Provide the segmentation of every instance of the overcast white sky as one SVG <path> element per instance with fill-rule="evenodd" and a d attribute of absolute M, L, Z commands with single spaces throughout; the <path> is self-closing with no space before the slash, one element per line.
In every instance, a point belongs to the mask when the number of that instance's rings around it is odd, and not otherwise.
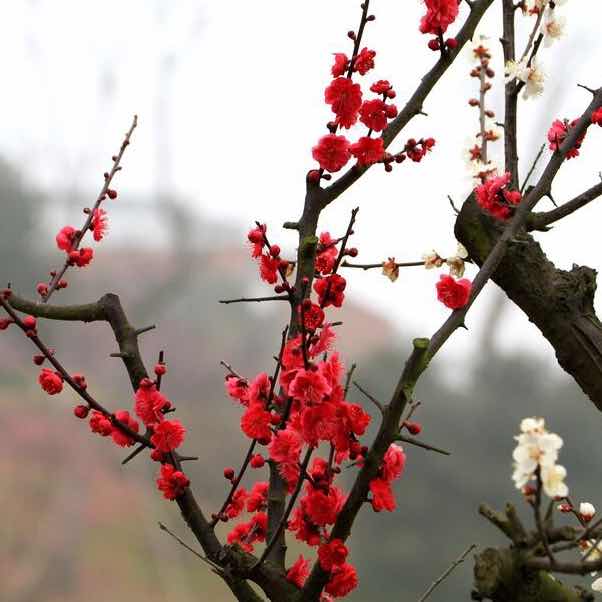
<path fill-rule="evenodd" d="M 331 53 L 351 49 L 345 32 L 357 27 L 360 0 L 305 0 L 299 3 L 270 0 L 106 0 L 99 2 L 75 0 L 25 0 L 4 3 L 0 37 L 4 81 L 0 119 L 0 152 L 18 162 L 40 186 L 57 189 L 66 184 L 94 190 L 134 112 L 140 115 L 140 125 L 126 159 L 119 186 L 122 196 L 170 189 L 185 198 L 198 211 L 236 225 L 242 234 L 254 219 L 267 221 L 272 231 L 301 212 L 305 172 L 313 166 L 310 150 L 324 130 L 330 112 L 323 103 L 323 90 L 329 80 Z M 353 206 L 361 205 L 354 244 L 360 248 L 360 259 L 369 263 L 393 255 L 400 260 L 414 260 L 433 246 L 444 255 L 454 250 L 453 217 L 445 195 L 460 202 L 469 188 L 461 152 L 476 126 L 475 113 L 465 101 L 475 94 L 474 80 L 468 79 L 469 61 L 460 59 L 424 105 L 429 117 L 414 119 L 402 137 L 434 136 L 437 140 L 435 152 L 419 165 L 404 164 L 389 174 L 375 168 L 323 215 L 323 226 L 341 233 Z M 578 82 L 598 87 L 602 52 L 599 42 L 600 0 L 571 0 L 560 9 L 567 18 L 567 36 L 550 49 L 542 49 L 541 60 L 549 76 L 543 97 L 521 103 L 520 136 L 523 176 L 554 117 L 576 117 L 589 101 L 589 95 L 575 86 Z M 418 0 L 372 0 L 377 20 L 366 28 L 365 43 L 377 51 L 377 67 L 365 81 L 386 77 L 395 85 L 400 107 L 436 58 L 417 29 L 423 7 Z M 435 273 L 417 269 L 405 272 L 394 286 L 376 273 L 353 273 L 348 293 L 380 308 L 395 321 L 407 325 L 413 335 L 430 335 L 448 313 L 434 298 Z M 572 262 L 600 266 L 602 253 L 597 241 L 602 208 L 596 203 L 543 237 L 543 245 L 558 265 L 570 268 Z M 582 148 L 584 156 L 566 165 L 556 183 L 555 196 L 560 202 L 598 182 L 602 131 L 592 131 Z M 525 318 L 510 309 L 504 321 L 501 343 L 508 348 L 538 348 L 552 361 L 548 348 Z M 469 321 L 474 336 L 459 333 L 450 348 L 467 352 L 478 343 L 479 321 L 485 317 L 491 291 L 479 301 Z M 499 1 L 493 6 L 479 31 L 496 39 L 499 35 Z M 285 232 L 271 236 L 292 249 L 295 238 Z M 112 223 L 112 232 L 117 239 L 131 224 Z M 497 72 L 502 73 L 498 42 L 494 42 Z M 468 9 L 463 5 L 458 23 L 463 22 Z"/>

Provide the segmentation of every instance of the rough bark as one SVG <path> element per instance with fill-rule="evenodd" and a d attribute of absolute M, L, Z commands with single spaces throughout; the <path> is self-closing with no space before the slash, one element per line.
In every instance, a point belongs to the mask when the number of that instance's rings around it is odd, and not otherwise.
<path fill-rule="evenodd" d="M 473 599 L 480 600 L 491 600 L 495 602 L 579 602 L 590 601 L 594 599 L 593 595 L 579 588 L 574 588 L 566 585 L 545 571 L 532 570 L 525 567 L 526 555 L 517 548 L 508 548 L 502 549 L 488 548 L 475 557 L 474 577 L 475 581 L 475 589 L 473 593 Z"/>
<path fill-rule="evenodd" d="M 529 234 L 523 231 L 511 241 L 506 254 L 493 274 L 493 279 L 516 305 L 521 308 L 555 349 L 557 359 L 562 368 L 572 376 L 597 407 L 602 410 L 602 326 L 594 311 L 593 302 L 596 289 L 596 271 L 586 266 L 573 266 L 571 271 L 560 270 L 548 259 L 538 242 Z M 472 260 L 481 266 L 503 232 L 504 225 L 483 214 L 472 195 L 463 206 L 455 225 L 455 235 L 468 250 Z"/>

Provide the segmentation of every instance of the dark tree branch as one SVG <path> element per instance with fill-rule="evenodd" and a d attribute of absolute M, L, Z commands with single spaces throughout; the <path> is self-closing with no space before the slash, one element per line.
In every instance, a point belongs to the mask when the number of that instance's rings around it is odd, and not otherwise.
<path fill-rule="evenodd" d="M 564 157 L 591 123 L 591 113 L 602 105 L 602 90 L 597 90 L 591 103 L 559 150 L 553 154 L 537 185 L 529 192 L 519 206 L 510 228 L 503 230 L 503 226 L 482 212 L 472 196 L 464 205 L 455 227 L 456 236 L 465 246 L 476 263 L 483 266 L 473 284 L 473 288 L 480 288 L 482 281 L 481 275 L 486 266 L 492 270 L 493 279 L 528 316 L 555 348 L 558 362 L 577 382 L 598 408 L 602 410 L 602 325 L 595 314 L 593 300 L 596 287 L 594 271 L 587 267 L 574 267 L 570 272 L 559 270 L 547 259 L 540 246 L 531 236 L 521 231 L 520 226 L 539 200 L 550 191 L 554 177 L 562 165 Z M 500 243 L 508 250 L 505 258 L 500 252 Z"/>
<path fill-rule="evenodd" d="M 602 182 L 593 186 L 579 195 L 555 209 L 550 211 L 534 213 L 528 218 L 528 230 L 545 230 L 549 225 L 558 221 L 570 215 L 599 197 L 602 193 Z"/>
<path fill-rule="evenodd" d="M 422 113 L 422 106 L 428 95 L 457 57 L 466 43 L 471 39 L 478 24 L 486 11 L 492 4 L 494 0 L 475 0 L 471 8 L 471 12 L 456 38 L 458 44 L 456 48 L 441 54 L 439 59 L 433 68 L 422 78 L 421 82 L 411 97 L 395 119 L 391 121 L 382 135 L 387 149 L 396 137 L 415 116 Z M 354 166 L 321 192 L 320 204 L 324 207 L 341 195 L 345 191 L 366 172 L 368 168 L 361 168 Z"/>
<path fill-rule="evenodd" d="M 511 173 L 511 188 L 518 189 L 519 185 L 517 140 L 517 108 L 518 100 L 517 82 L 512 80 L 505 85 L 504 143 L 505 147 L 505 171 Z M 515 26 L 515 8 L 512 0 L 502 0 L 503 22 L 503 31 L 502 44 L 505 64 L 516 59 Z"/>
<path fill-rule="evenodd" d="M 538 183 L 521 203 L 513 219 L 503 230 L 501 235 L 491 250 L 473 282 L 471 296 L 467 305 L 454 311 L 431 339 L 415 339 L 413 351 L 403 371 L 390 403 L 386 407 L 379 431 L 365 459 L 364 465 L 357 476 L 346 502 L 338 516 L 331 533 L 331 538 L 347 539 L 356 516 L 368 495 L 370 481 L 376 477 L 382 459 L 391 442 L 396 438 L 402 412 L 411 399 L 415 385 L 431 360 L 456 329 L 464 324 L 465 317 L 471 306 L 504 257 L 510 243 L 525 224 L 527 218 L 534 206 L 550 188 L 553 179 L 560 168 L 567 153 L 591 123 L 591 115 L 602 103 L 602 89 L 599 89 L 584 113 L 559 149 L 551 158 Z M 315 600 L 328 580 L 328 573 L 322 569 L 316 562 L 302 592 L 300 600 Z"/>
<path fill-rule="evenodd" d="M 58 320 L 91 322 L 96 321 L 107 321 L 111 327 L 121 352 L 121 357 L 129 375 L 133 390 L 137 390 L 140 380 L 149 377 L 140 355 L 135 328 L 131 326 L 122 307 L 118 296 L 113 294 L 104 295 L 98 302 L 84 305 L 64 306 L 54 306 L 28 301 L 12 293 L 7 301 L 0 297 L 0 302 L 10 314 L 14 313 L 13 308 L 37 317 Z M 224 549 L 214 533 L 211 525 L 207 520 L 189 487 L 176 500 L 185 521 L 210 561 L 222 566 L 226 557 Z M 245 579 L 261 580 L 260 587 L 266 586 L 268 595 L 271 589 L 290 591 L 290 585 L 282 574 L 267 566 L 259 573 L 244 577 L 230 571 L 224 571 L 222 577 L 240 602 L 262 602 L 261 597 L 256 594 Z M 177 469 L 181 471 L 181 459 L 176 454 L 172 454 L 172 462 Z M 135 439 L 146 444 L 145 439 L 136 433 L 132 433 Z M 35 344 L 35 337 L 31 337 Z"/>

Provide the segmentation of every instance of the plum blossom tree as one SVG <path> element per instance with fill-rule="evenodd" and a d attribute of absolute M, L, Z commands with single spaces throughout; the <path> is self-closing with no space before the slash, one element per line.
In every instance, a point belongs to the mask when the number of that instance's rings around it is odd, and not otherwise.
<path fill-rule="evenodd" d="M 541 198 L 552 195 L 553 180 L 567 160 L 578 157 L 589 126 L 602 126 L 602 90 L 583 87 L 591 97 L 575 119 L 551 117 L 547 141 L 551 154 L 540 178 L 528 187 L 533 168 L 523 179 L 519 173 L 517 134 L 519 99 L 527 101 L 542 92 L 545 81 L 537 56 L 563 33 L 564 17 L 558 13 L 560 0 L 424 0 L 425 11 L 416 32 L 427 36 L 424 52 L 434 52 L 435 63 L 400 109 L 394 83 L 371 77 L 379 56 L 365 41 L 374 15 L 368 0 L 360 4 L 359 27 L 348 34 L 350 49 L 336 52 L 323 98 L 331 114 L 324 133 L 310 151 L 316 164 L 307 173 L 301 217 L 282 226 L 298 233 L 297 257 L 284 258 L 271 226 L 259 219 L 248 232 L 248 245 L 261 280 L 273 288 L 273 296 L 221 300 L 227 304 L 250 302 L 281 302 L 291 309 L 271 369 L 249 378 L 225 363 L 225 391 L 240 407 L 240 431 L 250 444 L 239 468 L 222 468 L 227 485 L 222 506 L 208 513 L 199 506 L 184 464 L 195 459 L 181 451 L 190 436 L 161 387 L 168 372 L 163 352 L 150 374 L 140 356 L 138 338 L 148 329 L 132 327 L 117 295 L 107 294 L 94 303 L 68 306 L 49 303 L 68 283 L 68 275 L 93 263 L 95 251 L 85 240 L 103 241 L 107 233 L 110 207 L 119 197 L 113 183 L 138 123 L 135 117 L 105 177 L 99 194 L 80 228 L 67 224 L 56 236 L 56 245 L 65 255 L 63 264 L 35 287 L 40 300 L 30 301 L 8 287 L 0 292 L 1 328 L 21 331 L 37 349 L 32 361 L 40 368 L 38 382 L 47 395 L 58 395 L 68 386 L 82 399 L 73 411 L 76 418 L 87 422 L 91 432 L 125 448 L 134 448 L 123 461 L 124 465 L 145 451 L 157 467 L 157 488 L 165 499 L 175 501 L 203 553 L 195 552 L 229 587 L 237 600 L 325 601 L 346 596 L 358 586 L 358 576 L 346 545 L 359 511 L 392 512 L 399 506 L 391 486 L 406 470 L 406 450 L 411 446 L 438 453 L 447 452 L 417 438 L 423 428 L 415 419 L 414 388 L 441 348 L 465 322 L 466 316 L 484 286 L 492 279 L 529 316 L 556 351 L 560 365 L 571 374 L 598 408 L 602 408 L 602 327 L 594 312 L 595 272 L 588 266 L 559 271 L 546 257 L 533 235 L 591 202 L 602 193 L 599 183 L 550 211 L 534 211 Z M 348 224 L 335 234 L 319 230 L 320 213 L 375 167 L 407 169 L 436 151 L 436 140 L 429 135 L 399 143 L 399 136 L 411 120 L 421 115 L 428 96 L 466 46 L 473 63 L 469 75 L 478 82 L 478 96 L 467 101 L 478 111 L 478 131 L 466 152 L 475 190 L 457 211 L 455 234 L 459 242 L 456 255 L 444 258 L 432 249 L 418 261 L 397 262 L 394 257 L 374 263 L 353 263 L 359 249 L 349 245 L 358 223 L 359 207 L 352 210 Z M 566 601 L 593 599 L 586 589 L 563 584 L 554 574 L 585 574 L 602 569 L 602 521 L 592 521 L 596 510 L 590 502 L 572 503 L 565 481 L 567 470 L 557 463 L 563 439 L 547 430 L 543 418 L 527 418 L 520 424 L 512 478 L 533 510 L 533 528 L 525 527 L 510 504 L 503 514 L 483 505 L 480 512 L 510 539 L 509 547 L 487 549 L 476 556 L 473 599 L 502 601 Z M 433 293 L 452 313 L 430 338 L 417 338 L 387 403 L 382 403 L 353 380 L 353 368 L 344 367 L 336 347 L 336 310 L 346 302 L 346 273 L 376 268 L 394 283 L 401 268 L 448 269 L 433 284 Z M 71 373 L 40 335 L 43 320 L 106 322 L 112 330 L 134 392 L 130 409 L 109 409 L 90 392 L 84 375 Z M 506 68 L 504 117 L 500 130 L 486 95 L 498 81 L 489 61 L 496 50 L 490 39 L 499 35 Z M 378 434 L 369 442 L 364 435 L 372 417 L 361 404 L 349 401 L 351 385 L 378 409 Z M 501 32 L 493 31 L 490 38 L 475 33 L 484 14 L 494 5 L 501 9 Z M 287 557 L 286 537 L 294 537 L 314 550 L 312 556 Z M 532 21 L 531 32 L 521 51 L 515 34 L 516 18 Z M 494 163 L 490 145 L 503 140 L 503 167 Z M 339 482 L 342 469 L 352 470 L 355 479 L 347 492 Z M 218 522 L 233 523 L 224 542 L 214 532 Z M 250 469 L 267 475 L 243 488 Z M 556 515 L 570 515 L 576 524 L 555 526 Z M 576 560 L 560 560 L 560 553 L 580 551 Z M 464 277 L 467 262 L 476 271 L 473 278 Z M 424 592 L 425 600 L 449 571 Z M 602 591 L 601 578 L 591 584 L 593 591 Z M 542 506 L 544 495 L 551 499 L 544 513 Z"/>

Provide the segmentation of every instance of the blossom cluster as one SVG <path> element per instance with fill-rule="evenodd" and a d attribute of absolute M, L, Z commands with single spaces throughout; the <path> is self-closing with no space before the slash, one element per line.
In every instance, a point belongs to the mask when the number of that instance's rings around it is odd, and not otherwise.
<path fill-rule="evenodd" d="M 479 129 L 475 137 L 471 139 L 465 151 L 465 158 L 471 177 L 482 183 L 489 177 L 497 175 L 497 166 L 491 159 L 488 150 L 489 144 L 498 140 L 503 136 L 495 122 L 495 111 L 486 107 L 486 97 L 492 86 L 491 80 L 496 76 L 490 65 L 492 55 L 487 37 L 483 35 L 475 36 L 469 50 L 469 56 L 472 66 L 469 77 L 479 80 L 479 98 L 469 98 L 468 105 L 479 110 Z"/>
<path fill-rule="evenodd" d="M 186 430 L 178 419 L 168 420 L 165 416 L 171 409 L 173 404 L 158 390 L 157 382 L 145 377 L 140 382 L 134 397 L 134 413 L 146 428 L 150 439 L 151 459 L 161 462 L 160 476 L 157 480 L 157 486 L 166 499 L 172 500 L 182 495 L 189 482 L 185 474 L 172 465 L 173 461 L 170 454 L 183 444 Z M 140 424 L 128 410 L 117 410 L 113 414 L 81 404 L 74 407 L 74 415 L 81 420 L 88 419 L 90 431 L 104 437 L 110 437 L 114 443 L 120 447 L 131 447 L 136 441 L 135 437 L 140 431 Z M 48 395 L 58 394 L 63 390 L 64 378 L 61 372 L 47 368 L 41 368 L 38 380 L 41 387 Z M 87 389 L 86 378 L 80 374 L 74 374 L 70 377 L 76 387 L 83 391 Z M 156 377 L 163 376 L 166 372 L 166 364 L 160 363 L 155 366 Z M 35 333 L 35 319 L 29 316 L 24 321 Z M 34 361 L 38 366 L 44 362 L 45 357 L 36 355 Z"/>
<path fill-rule="evenodd" d="M 395 163 L 402 163 L 407 157 L 417 163 L 435 146 L 435 139 L 429 138 L 419 140 L 409 139 L 403 150 L 393 155 L 385 151 L 385 142 L 382 134 L 391 120 L 397 117 L 398 109 L 392 101 L 397 95 L 391 83 L 385 79 L 375 80 L 368 89 L 375 96 L 365 99 L 361 84 L 353 81 L 354 75 L 364 76 L 374 68 L 376 52 L 366 47 L 359 50 L 356 43 L 351 59 L 344 53 L 335 53 L 331 73 L 333 78 L 324 93 L 325 103 L 330 106 L 334 117 L 327 125 L 329 133 L 321 137 L 318 142 L 312 149 L 312 156 L 321 169 L 309 171 L 309 177 L 317 182 L 322 178 L 327 179 L 331 176 L 323 172 L 339 172 L 353 157 L 359 167 L 367 167 L 376 163 L 383 163 L 386 171 L 391 171 Z M 359 137 L 353 144 L 346 136 L 336 133 L 341 129 L 349 129 L 359 122 L 368 129 L 367 134 Z M 354 43 L 358 41 L 355 33 L 350 32 L 350 36 Z M 374 20 L 374 16 L 370 15 L 367 20 Z"/>
<path fill-rule="evenodd" d="M 316 277 L 312 290 L 296 307 L 296 329 L 283 344 L 279 358 L 277 377 L 263 372 L 249 380 L 230 371 L 225 380 L 226 391 L 242 408 L 240 430 L 252 443 L 263 447 L 264 451 L 253 455 L 250 462 L 251 468 L 262 469 L 267 458 L 276 467 L 290 494 L 300 495 L 285 527 L 299 540 L 317 549 L 320 566 L 331 575 L 325 589 L 327 596 L 342 597 L 357 586 L 357 575 L 354 567 L 347 562 L 348 551 L 343 541 L 330 538 L 330 531 L 345 503 L 346 495 L 335 482 L 344 462 L 348 462 L 357 467 L 362 466 L 369 449 L 360 442 L 372 418 L 361 406 L 346 399 L 345 368 L 334 346 L 335 336 L 334 328 L 326 319 L 325 310 L 330 307 L 339 308 L 344 304 L 346 281 L 337 271 L 341 256 L 358 252 L 343 247 L 341 240 L 323 231 L 319 238 L 314 265 Z M 228 502 L 217 519 L 224 521 L 236 518 L 245 510 L 252 516 L 232 528 L 227 541 L 251 553 L 256 543 L 265 541 L 267 529 L 267 502 L 268 482 L 257 481 L 249 491 L 242 487 L 232 468 L 226 468 L 223 475 L 234 484 Z M 402 475 L 407 460 L 401 446 L 392 444 L 387 451 L 377 475 L 370 483 L 370 502 L 374 511 L 394 511 L 396 504 L 391 483 Z M 288 571 L 287 578 L 301 588 L 309 572 L 309 561 L 301 555 Z M 266 226 L 259 226 L 249 232 L 248 238 L 252 245 L 251 257 L 260 257 L 266 244 Z M 322 445 L 329 449 L 328 458 L 316 456 L 310 461 L 310 455 Z"/>
<path fill-rule="evenodd" d="M 503 175 L 490 177 L 475 189 L 475 195 L 477 202 L 481 208 L 497 219 L 505 220 L 512 216 L 515 208 L 520 202 L 522 198 L 521 192 L 514 190 L 510 190 L 508 186 L 511 180 L 511 174 L 507 172 Z"/>
<path fill-rule="evenodd" d="M 58 249 L 65 252 L 67 265 L 71 266 L 84 267 L 88 266 L 94 258 L 94 250 L 90 247 L 81 247 L 80 244 L 86 232 L 91 231 L 94 241 L 99 242 L 106 236 L 108 228 L 108 217 L 105 209 L 100 206 L 107 198 L 114 199 L 118 196 L 114 189 L 107 188 L 105 193 L 100 196 L 93 210 L 87 209 L 88 217 L 84 226 L 80 231 L 69 224 L 60 229 L 55 238 Z M 37 286 L 37 291 L 42 298 L 46 298 L 49 291 L 50 283 L 39 282 Z M 68 285 L 66 280 L 62 279 L 54 284 L 56 289 L 62 289 Z M 57 276 L 57 271 L 50 271 L 50 282 L 54 282 Z M 105 180 L 109 179 L 109 173 L 104 173 Z"/>
<path fill-rule="evenodd" d="M 564 4 L 567 0 L 524 0 L 521 5 L 523 15 L 537 17 L 536 25 L 542 38 L 545 47 L 549 47 L 557 40 L 563 36 L 566 22 L 565 18 L 557 13 L 557 7 Z M 506 83 L 516 80 L 524 85 L 523 97 L 526 99 L 539 96 L 544 91 L 545 74 L 535 55 L 535 51 L 529 54 L 530 46 L 518 61 L 508 61 L 506 65 Z"/>
<path fill-rule="evenodd" d="M 557 434 L 546 431 L 544 418 L 526 418 L 521 421 L 519 435 L 515 437 L 517 445 L 513 452 L 514 470 L 512 477 L 516 487 L 528 495 L 533 494 L 533 488 L 529 483 L 535 480 L 541 483 L 544 492 L 551 498 L 565 498 L 568 494 L 568 488 L 564 481 L 567 473 L 565 468 L 557 463 L 559 451 L 563 444 L 563 440 Z"/>
<path fill-rule="evenodd" d="M 428 45 L 431 50 L 444 50 L 445 47 L 452 49 L 457 48 L 457 41 L 453 38 L 449 38 L 443 42 L 443 35 L 451 24 L 455 21 L 459 13 L 459 2 L 456 0 L 424 0 L 427 12 L 421 19 L 419 28 L 421 33 L 426 34 L 431 34 L 437 36 L 429 41 Z"/>

